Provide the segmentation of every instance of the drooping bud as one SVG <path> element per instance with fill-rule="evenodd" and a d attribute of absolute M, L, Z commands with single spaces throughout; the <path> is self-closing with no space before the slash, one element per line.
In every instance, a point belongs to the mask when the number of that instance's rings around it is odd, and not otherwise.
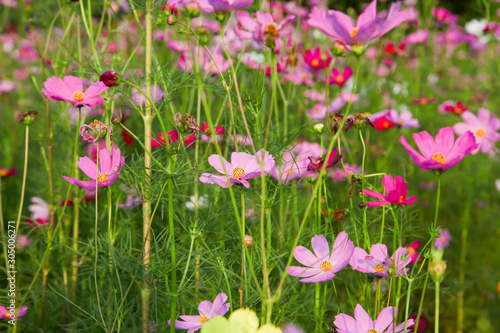
<path fill-rule="evenodd" d="M 37 111 L 27 111 L 25 112 L 21 112 L 18 117 L 17 120 L 18 122 L 22 122 L 25 126 L 30 126 L 34 121 L 37 114 Z"/>
<path fill-rule="evenodd" d="M 175 125 L 179 128 L 179 131 L 183 133 L 191 133 L 197 135 L 199 130 L 199 127 L 194 117 L 190 115 L 187 114 L 183 115 L 179 113 L 177 113 L 174 118 Z"/>
<path fill-rule="evenodd" d="M 94 122 L 87 125 L 82 125 L 80 128 L 80 133 L 83 140 L 91 143 L 95 142 L 109 134 L 111 135 L 112 131 L 109 126 L 95 119 Z"/>
<path fill-rule="evenodd" d="M 109 87 L 112 87 L 121 83 L 121 79 L 119 74 L 116 71 L 112 70 L 107 70 L 101 75 L 99 80 Z"/>
<path fill-rule="evenodd" d="M 117 114 L 112 117 L 111 122 L 113 124 L 117 124 L 121 123 L 122 118 L 121 114 Z"/>

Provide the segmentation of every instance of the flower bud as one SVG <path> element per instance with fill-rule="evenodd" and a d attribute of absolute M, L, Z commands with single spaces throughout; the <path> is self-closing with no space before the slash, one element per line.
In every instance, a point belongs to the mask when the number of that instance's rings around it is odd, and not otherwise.
<path fill-rule="evenodd" d="M 315 129 L 313 130 L 319 134 L 322 134 L 324 130 L 324 125 L 321 123 L 314 125 L 313 129 Z"/>
<path fill-rule="evenodd" d="M 172 25 L 176 23 L 176 17 L 173 15 L 169 15 L 167 19 L 167 23 L 168 25 Z"/>
<path fill-rule="evenodd" d="M 37 111 L 28 111 L 26 112 L 21 112 L 18 117 L 17 120 L 18 122 L 22 122 L 25 126 L 30 126 L 34 121 L 37 114 Z"/>
<path fill-rule="evenodd" d="M 365 50 L 364 51 L 364 46 L 365 45 L 360 44 L 352 46 L 352 50 L 355 55 L 359 56 L 363 55 Z"/>
<path fill-rule="evenodd" d="M 333 49 L 333 54 L 338 57 L 343 55 L 347 49 L 345 44 L 344 43 L 340 41 L 336 41 L 334 44 Z"/>
<path fill-rule="evenodd" d="M 187 16 L 191 17 L 192 18 L 198 17 L 200 14 L 200 7 L 198 3 L 193 1 L 189 3 L 185 6 L 185 8 Z"/>
<path fill-rule="evenodd" d="M 107 70 L 101 75 L 99 80 L 109 87 L 112 87 L 121 83 L 121 79 L 119 75 L 116 71 L 111 70 Z"/>
<path fill-rule="evenodd" d="M 366 202 L 361 201 L 358 205 L 359 205 L 359 207 L 363 209 L 364 208 L 367 206 Z"/>
<path fill-rule="evenodd" d="M 445 261 L 441 260 L 434 260 L 429 263 L 429 271 L 433 280 L 439 283 L 443 280 L 444 276 L 447 266 Z"/>
<path fill-rule="evenodd" d="M 244 238 L 244 244 L 248 247 L 250 247 L 251 246 L 253 242 L 253 238 L 251 236 L 247 235 L 245 235 Z"/>
<path fill-rule="evenodd" d="M 118 115 L 114 115 L 111 120 L 112 125 L 113 124 L 117 124 L 121 123 L 121 118 L 122 120 L 121 114 L 116 114 Z"/>

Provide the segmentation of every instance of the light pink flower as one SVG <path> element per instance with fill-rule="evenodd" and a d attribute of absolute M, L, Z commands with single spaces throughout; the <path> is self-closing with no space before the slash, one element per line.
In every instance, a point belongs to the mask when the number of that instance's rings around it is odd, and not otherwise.
<path fill-rule="evenodd" d="M 429 35 L 429 30 L 417 30 L 417 31 L 406 36 L 402 41 L 402 43 L 407 44 L 421 44 L 425 42 L 428 39 Z"/>
<path fill-rule="evenodd" d="M 295 155 L 290 152 L 284 152 L 281 158 L 281 164 L 275 164 L 275 167 L 271 171 L 271 175 L 279 182 L 284 184 L 288 184 L 292 180 L 300 178 L 307 174 L 309 161 L 308 157 L 309 157 L 308 153 L 303 153 L 299 155 Z"/>
<path fill-rule="evenodd" d="M 99 104 L 102 104 L 105 99 L 106 98 L 98 97 L 109 88 L 103 82 L 97 82 L 93 84 L 84 92 L 83 89 L 83 82 L 81 78 L 70 76 L 66 76 L 62 79 L 53 75 L 43 83 L 45 88 L 40 91 L 51 99 L 61 101 L 66 101 L 74 104 L 75 107 L 86 105 L 90 107 L 94 107 Z"/>
<path fill-rule="evenodd" d="M 400 24 L 410 19 L 410 14 L 408 10 L 400 11 L 401 6 L 401 2 L 392 3 L 388 13 L 386 19 L 378 18 L 376 10 L 377 0 L 375 0 L 367 6 L 364 12 L 360 14 L 356 23 L 347 15 L 341 12 L 333 10 L 329 10 L 326 14 L 322 8 L 314 7 L 310 13 L 308 22 L 311 27 L 315 27 L 334 39 L 350 44 L 363 44 L 368 42 L 385 34 Z"/>
<path fill-rule="evenodd" d="M 253 5 L 252 4 L 254 0 L 208 0 L 209 4 L 213 6 L 216 11 L 231 11 L 240 9 L 245 8 L 251 5 Z"/>
<path fill-rule="evenodd" d="M 354 311 L 354 318 L 345 314 L 340 314 L 335 317 L 334 325 L 337 327 L 337 333 L 368 333 L 372 332 L 385 333 L 394 333 L 407 332 L 404 327 L 411 327 L 414 323 L 413 319 L 409 319 L 406 321 L 395 327 L 394 321 L 396 320 L 397 308 L 389 307 L 384 308 L 379 314 L 376 320 L 372 320 L 368 313 L 363 308 L 360 304 L 357 304 Z"/>
<path fill-rule="evenodd" d="M 208 173 L 204 173 L 200 176 L 199 180 L 204 183 L 209 184 L 217 184 L 224 188 L 227 188 L 235 183 L 241 184 L 247 188 L 249 188 L 251 184 L 246 180 L 262 176 L 261 163 L 263 163 L 263 175 L 267 175 L 273 168 L 275 164 L 275 160 L 268 152 L 262 149 L 255 154 L 255 156 L 246 153 L 238 152 L 233 152 L 231 155 L 231 163 L 227 162 L 223 157 L 217 154 L 211 155 L 208 159 L 209 164 L 223 175 L 216 175 Z"/>
<path fill-rule="evenodd" d="M 405 247 L 401 247 L 398 248 L 393 256 L 389 257 L 386 245 L 378 243 L 371 246 L 370 253 L 369 255 L 364 249 L 357 247 L 355 248 L 349 263 L 352 267 L 352 269 L 364 273 L 369 273 L 385 277 L 391 277 L 391 275 L 398 277 L 404 275 L 409 268 L 405 268 L 412 260 L 411 256 L 407 255 L 408 251 Z"/>
<path fill-rule="evenodd" d="M 157 103 L 161 101 L 165 95 L 163 91 L 160 87 L 155 85 L 151 85 L 151 90 L 149 94 L 150 99 L 155 103 Z M 132 88 L 131 93 L 132 91 L 132 101 L 134 101 L 137 106 L 141 106 L 144 107 L 146 103 L 147 100 L 145 96 L 135 88 Z M 147 94 L 146 87 L 144 84 L 141 89 L 145 94 Z"/>
<path fill-rule="evenodd" d="M 477 117 L 471 111 L 466 111 L 462 113 L 462 118 L 465 122 L 457 123 L 452 127 L 457 135 L 461 135 L 469 131 L 473 133 L 476 140 L 476 142 L 480 145 L 470 153 L 476 154 L 480 149 L 482 153 L 486 154 L 494 148 L 496 142 L 500 139 L 500 135 L 498 132 L 500 129 L 500 119 L 496 117 L 488 110 L 484 108 L 479 108 Z"/>
<path fill-rule="evenodd" d="M 125 163 L 125 157 L 121 156 L 120 149 L 114 146 L 110 152 L 105 148 L 101 148 L 99 152 L 99 164 L 100 168 L 98 168 L 96 163 L 86 156 L 85 157 L 81 157 L 77 163 L 78 167 L 89 177 L 93 180 L 81 181 L 75 178 L 71 178 L 63 176 L 64 179 L 72 184 L 79 186 L 89 191 L 95 191 L 97 184 L 97 188 L 108 187 L 115 181 L 116 181 Z"/>

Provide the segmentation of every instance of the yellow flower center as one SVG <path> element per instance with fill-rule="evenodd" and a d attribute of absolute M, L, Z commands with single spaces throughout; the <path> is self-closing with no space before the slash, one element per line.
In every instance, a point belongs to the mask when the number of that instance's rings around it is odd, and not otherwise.
<path fill-rule="evenodd" d="M 355 27 L 351 33 L 350 34 L 353 39 L 356 39 L 357 34 L 359 30 L 359 28 Z"/>
<path fill-rule="evenodd" d="M 233 174 L 232 177 L 236 179 L 238 179 L 244 175 L 245 173 L 244 169 L 243 169 L 239 167 L 238 167 L 233 170 Z"/>
<path fill-rule="evenodd" d="M 454 113 L 457 114 L 461 114 L 463 111 L 460 107 L 456 107 L 454 110 Z"/>
<path fill-rule="evenodd" d="M 447 240 L 446 236 L 440 236 L 440 238 L 442 242 L 446 242 Z"/>
<path fill-rule="evenodd" d="M 403 203 L 404 197 L 402 194 L 399 199 L 400 204 L 402 201 Z"/>
<path fill-rule="evenodd" d="M 380 264 L 376 264 L 374 268 L 376 272 L 384 272 L 385 270 L 384 266 Z"/>
<path fill-rule="evenodd" d="M 476 131 L 476 135 L 479 137 L 483 137 L 486 133 L 484 129 L 480 129 Z"/>
<path fill-rule="evenodd" d="M 98 181 L 98 182 L 102 183 L 106 183 L 107 181 L 107 174 L 105 173 L 101 174 L 100 174 L 97 179 Z"/>
<path fill-rule="evenodd" d="M 75 91 L 73 94 L 73 100 L 78 101 L 83 101 L 84 99 L 84 94 L 83 92 Z"/>
<path fill-rule="evenodd" d="M 315 59 L 313 61 L 312 59 L 311 65 L 314 67 L 318 67 L 319 65 L 319 60 Z"/>
<path fill-rule="evenodd" d="M 8 172 L 6 169 L 1 168 L 0 171 L 0 177 L 4 177 L 7 176 Z"/>
<path fill-rule="evenodd" d="M 375 329 L 370 329 L 370 331 L 369 329 L 367 333 L 377 333 L 379 332 Z"/>
<path fill-rule="evenodd" d="M 414 249 L 411 247 L 408 248 L 408 252 L 411 256 L 412 255 L 416 253 L 415 249 Z"/>
<path fill-rule="evenodd" d="M 341 82 L 342 84 L 344 80 L 343 76 L 340 76 L 340 75 L 336 77 L 335 80 L 336 82 L 340 84 Z"/>
<path fill-rule="evenodd" d="M 382 124 L 382 127 L 386 129 L 390 127 L 390 125 L 389 121 L 385 120 Z"/>
<path fill-rule="evenodd" d="M 445 157 L 442 153 L 438 152 L 433 154 L 432 159 L 433 160 L 443 165 L 444 166 L 446 162 L 446 158 Z"/>
<path fill-rule="evenodd" d="M 93 128 L 95 128 L 99 126 L 106 126 L 106 124 L 97 120 L 96 118 L 92 124 L 91 122 L 89 126 Z"/>
<path fill-rule="evenodd" d="M 200 323 L 203 324 L 208 320 L 208 317 L 203 315 L 203 316 L 200 317 L 199 320 Z"/>
<path fill-rule="evenodd" d="M 326 272 L 331 270 L 333 266 L 332 265 L 329 261 L 324 261 L 321 265 L 321 269 Z"/>
<path fill-rule="evenodd" d="M 400 125 L 404 125 L 404 121 L 402 120 L 398 120 L 398 122 Z"/>
<path fill-rule="evenodd" d="M 279 32 L 275 23 L 271 23 L 267 25 L 264 31 L 264 34 L 267 36 L 271 36 L 275 38 L 278 36 Z"/>

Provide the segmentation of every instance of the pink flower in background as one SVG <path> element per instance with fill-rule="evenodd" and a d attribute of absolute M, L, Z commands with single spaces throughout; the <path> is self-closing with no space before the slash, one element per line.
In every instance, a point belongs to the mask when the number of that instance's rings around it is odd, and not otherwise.
<path fill-rule="evenodd" d="M 309 158 L 310 162 L 307 168 L 308 171 L 316 171 L 321 170 L 325 162 L 325 159 L 321 157 L 320 158 L 316 158 L 312 156 L 307 157 Z M 341 157 L 340 153 L 337 157 L 338 150 L 334 148 L 330 153 L 330 155 L 327 163 L 325 169 L 329 169 L 330 168 L 339 162 L 341 158 Z"/>
<path fill-rule="evenodd" d="M 34 241 L 25 235 L 19 235 L 16 240 L 16 247 L 21 250 L 26 248 Z"/>
<path fill-rule="evenodd" d="M 290 152 L 284 152 L 281 158 L 281 163 L 276 163 L 274 168 L 273 168 L 270 173 L 279 183 L 287 184 L 291 181 L 295 179 L 301 178 L 307 174 L 309 161 L 307 153 L 303 153 L 299 155 L 296 155 Z"/>
<path fill-rule="evenodd" d="M 219 69 L 221 73 L 226 73 L 230 66 L 230 60 L 225 60 L 224 56 L 214 47 L 209 47 L 210 53 L 209 53 L 203 48 L 199 48 L 195 47 L 193 53 L 194 51 L 194 58 L 198 66 L 200 66 L 205 74 L 210 73 L 215 75 L 219 75 Z M 179 69 L 188 71 L 193 72 L 191 53 L 188 51 L 184 51 L 178 61 L 177 65 Z M 212 58 L 210 55 L 211 52 Z"/>
<path fill-rule="evenodd" d="M 94 107 L 99 104 L 102 104 L 105 99 L 106 98 L 98 97 L 109 88 L 102 82 L 97 82 L 93 84 L 84 92 L 83 89 L 83 82 L 81 78 L 70 76 L 65 76 L 63 79 L 53 76 L 44 82 L 44 89 L 41 90 L 42 93 L 51 99 L 61 101 L 66 101 L 74 104 L 75 107 L 86 105 L 90 107 Z"/>
<path fill-rule="evenodd" d="M 452 101 L 451 100 L 447 100 L 438 106 L 438 111 L 443 114 L 448 113 L 446 112 L 452 113 L 457 115 L 461 115 L 464 112 L 468 110 L 468 106 L 464 105 L 461 101 L 457 101 L 456 104 Z"/>
<path fill-rule="evenodd" d="M 12 81 L 6 80 L 1 80 L 0 83 L 0 95 L 4 94 L 9 93 L 15 89 L 16 87 L 16 83 Z"/>
<path fill-rule="evenodd" d="M 26 63 L 29 62 L 36 60 L 39 58 L 38 53 L 32 46 L 28 45 L 23 45 L 21 46 L 20 46 L 16 57 L 21 61 Z"/>
<path fill-rule="evenodd" d="M 408 254 L 411 255 L 411 260 L 410 264 L 414 264 L 417 260 L 422 260 L 422 256 L 417 251 L 421 243 L 421 241 L 416 241 L 412 243 L 411 243 L 409 247 L 407 248 L 408 250 Z"/>
<path fill-rule="evenodd" d="M 255 156 L 246 153 L 238 152 L 233 152 L 231 155 L 231 163 L 227 162 L 223 157 L 217 154 L 211 155 L 208 159 L 209 164 L 223 175 L 216 175 L 208 173 L 203 173 L 198 180 L 206 184 L 217 184 L 224 188 L 227 188 L 235 183 L 241 184 L 247 188 L 249 188 L 251 184 L 246 180 L 262 176 L 261 163 L 263 163 L 263 175 L 267 175 L 273 168 L 275 164 L 275 160 L 268 152 L 262 149 L 255 154 Z"/>
<path fill-rule="evenodd" d="M 247 11 L 238 11 L 235 15 L 239 23 L 235 27 L 235 32 L 238 37 L 245 40 L 254 40 L 258 42 L 262 42 L 276 51 L 280 50 L 284 44 L 281 37 L 288 36 L 293 31 L 292 27 L 288 28 L 285 26 L 295 20 L 295 16 L 291 15 L 287 17 L 281 22 L 278 25 L 272 15 L 268 13 L 258 11 L 255 13 L 256 21 Z"/>
<path fill-rule="evenodd" d="M 34 227 L 39 226 L 44 227 L 49 225 L 50 213 L 49 204 L 42 199 L 38 197 L 32 197 L 31 200 L 32 204 L 28 206 L 28 210 L 31 214 L 31 219 L 26 219 L 26 222 L 30 224 Z"/>
<path fill-rule="evenodd" d="M 21 308 L 17 309 L 12 309 L 12 310 L 4 306 L 0 306 L 0 319 L 6 319 L 13 320 L 13 316 L 15 316 L 17 321 L 18 319 L 26 314 L 28 310 L 28 306 L 22 306 Z"/>
<path fill-rule="evenodd" d="M 71 178 L 63 176 L 64 179 L 72 184 L 79 186 L 89 191 L 95 191 L 97 185 L 98 188 L 107 187 L 111 186 L 114 181 L 116 181 L 125 163 L 125 157 L 121 156 L 120 149 L 114 146 L 110 152 L 105 148 L 101 148 L 99 152 L 99 169 L 96 163 L 87 157 L 81 157 L 77 163 L 78 167 L 89 177 L 93 180 L 81 181 L 75 178 Z"/>
<path fill-rule="evenodd" d="M 306 267 L 290 266 L 287 273 L 292 276 L 301 277 L 300 282 L 309 283 L 324 282 L 333 279 L 339 271 L 346 267 L 354 250 L 354 246 L 352 241 L 348 239 L 348 235 L 345 231 L 341 231 L 336 237 L 331 254 L 328 242 L 325 237 L 321 235 L 312 237 L 311 242 L 314 253 L 302 246 L 297 246 L 294 251 L 294 258 Z"/>
<path fill-rule="evenodd" d="M 213 6 L 216 11 L 231 11 L 240 9 L 245 8 L 251 5 L 253 5 L 252 4 L 254 0 L 208 0 L 209 4 Z"/>
<path fill-rule="evenodd" d="M 313 69 L 318 70 L 325 68 L 329 66 L 333 58 L 332 57 L 327 51 L 322 52 L 320 47 L 316 47 L 316 48 L 313 53 L 311 50 L 306 50 L 304 56 L 304 62 L 313 68 Z"/>
<path fill-rule="evenodd" d="M 238 145 L 249 146 L 251 146 L 252 142 L 252 140 L 246 136 L 245 136 L 238 134 L 237 134 L 235 138 L 233 134 L 230 134 L 229 136 L 232 142 L 236 141 Z"/>
<path fill-rule="evenodd" d="M 389 117 L 390 110 L 385 110 L 378 112 L 369 116 L 370 121 L 376 129 L 382 131 L 387 130 L 397 125 L 396 124 L 393 120 L 392 120 L 390 116 Z"/>
<path fill-rule="evenodd" d="M 402 43 L 407 44 L 421 44 L 425 42 L 428 39 L 429 35 L 429 30 L 417 30 L 417 31 L 408 35 L 404 38 L 403 37 Z"/>
<path fill-rule="evenodd" d="M 418 105 L 425 105 L 433 103 L 435 103 L 437 99 L 433 97 L 430 97 L 430 98 L 425 95 L 422 95 L 420 98 L 416 99 L 413 100 L 413 104 Z"/>
<path fill-rule="evenodd" d="M 151 146 L 152 147 L 158 147 L 165 146 L 166 144 L 165 136 L 162 132 L 158 132 L 158 137 L 152 137 Z M 179 132 L 176 130 L 172 130 L 166 133 L 169 139 L 169 145 L 171 145 L 175 143 L 179 140 Z M 183 142 L 186 146 L 188 148 L 192 148 L 194 145 L 195 140 L 196 142 L 196 135 L 190 135 L 185 137 L 183 136 L 184 140 Z"/>
<path fill-rule="evenodd" d="M 469 131 L 460 136 L 456 141 L 452 127 L 446 127 L 439 130 L 435 140 L 429 133 L 425 131 L 413 134 L 413 137 L 421 153 L 418 153 L 414 148 L 409 145 L 404 136 L 400 137 L 400 141 L 403 145 L 415 164 L 424 170 L 435 169 L 446 170 L 454 166 L 479 146 L 476 142 L 473 133 Z"/>
<path fill-rule="evenodd" d="M 397 110 L 389 110 L 389 116 L 394 123 L 399 127 L 412 128 L 419 128 L 420 126 L 418 119 L 413 118 L 413 113 L 407 110 L 400 111 L 402 112 L 398 114 Z"/>
<path fill-rule="evenodd" d="M 213 303 L 209 301 L 202 301 L 198 306 L 199 315 L 184 315 L 180 316 L 180 320 L 175 320 L 175 329 L 188 330 L 188 333 L 193 333 L 197 331 L 208 321 L 215 316 L 224 316 L 230 308 L 230 303 L 225 303 L 229 297 L 225 294 L 221 293 L 216 296 Z M 168 320 L 168 325 L 171 326 L 171 319 Z"/>
<path fill-rule="evenodd" d="M 334 84 L 340 86 L 338 87 L 343 87 L 352 75 L 353 73 L 352 69 L 349 67 L 344 68 L 344 69 L 342 73 L 340 73 L 338 69 L 334 68 L 332 70 L 332 74 L 329 78 L 329 83 L 330 85 Z"/>
<path fill-rule="evenodd" d="M 155 85 L 151 85 L 151 90 L 149 94 L 149 96 L 154 103 L 157 103 L 161 101 L 165 95 L 165 94 L 161 88 Z M 137 106 L 144 107 L 146 103 L 147 100 L 145 96 L 135 88 L 132 88 L 131 93 L 132 91 L 132 96 L 131 98 Z M 145 84 L 141 89 L 146 95 L 147 93 Z"/>
<path fill-rule="evenodd" d="M 214 7 L 210 4 L 208 0 L 170 0 L 166 3 L 171 7 L 177 10 L 184 10 L 189 9 L 193 11 L 198 11 L 199 14 L 200 10 L 202 13 L 209 14 L 214 12 L 215 11 Z"/>
<path fill-rule="evenodd" d="M 294 67 L 291 73 L 289 73 L 285 76 L 285 80 L 287 81 L 291 81 L 295 84 L 297 85 L 304 84 L 308 86 L 313 86 L 314 84 L 313 75 L 311 71 L 303 66 L 297 66 L 295 67 Z"/>
<path fill-rule="evenodd" d="M 394 178 L 390 175 L 385 175 L 382 180 L 385 191 L 388 195 L 383 195 L 379 193 L 366 189 L 363 191 L 366 196 L 374 197 L 382 200 L 380 201 L 376 201 L 368 202 L 366 206 L 371 207 L 384 205 L 391 204 L 413 204 L 417 196 L 414 196 L 410 198 L 407 198 L 407 190 L 408 184 L 404 182 L 403 178 L 399 176 L 394 177 Z"/>
<path fill-rule="evenodd" d="M 357 247 L 355 248 L 349 263 L 352 267 L 352 269 L 364 273 L 369 273 L 385 277 L 391 277 L 391 275 L 398 277 L 404 275 L 409 268 L 405 268 L 412 260 L 411 256 L 407 256 L 408 250 L 403 247 L 399 247 L 393 255 L 393 256 L 389 258 L 386 245 L 378 243 L 371 246 L 370 253 L 369 255 L 364 249 Z"/>
<path fill-rule="evenodd" d="M 435 238 L 434 245 L 434 247 L 439 249 L 443 249 L 449 246 L 451 238 L 451 235 L 448 229 L 443 229 L 439 228 L 438 230 L 440 234 L 439 237 Z"/>
<path fill-rule="evenodd" d="M 310 26 L 318 29 L 334 39 L 350 44 L 363 44 L 368 42 L 385 34 L 397 26 L 411 18 L 409 10 L 399 11 L 401 7 L 401 2 L 392 3 L 388 13 L 386 19 L 378 18 L 376 10 L 377 0 L 373 0 L 366 8 L 364 12 L 360 14 L 356 23 L 347 15 L 341 12 L 333 10 L 329 10 L 326 14 L 322 8 L 314 7 L 309 15 L 308 22 Z"/>
<path fill-rule="evenodd" d="M 337 333 L 368 333 L 375 332 L 382 333 L 386 332 L 388 333 L 392 332 L 397 333 L 405 331 L 405 326 L 410 327 L 415 323 L 411 318 L 395 327 L 394 321 L 397 317 L 397 308 L 387 307 L 381 310 L 376 320 L 372 320 L 368 313 L 363 308 L 360 304 L 357 304 L 354 311 L 354 318 L 345 314 L 340 314 L 335 317 L 334 325 L 337 327 Z"/>
<path fill-rule="evenodd" d="M 18 171 L 14 168 L 7 168 L 3 166 L 0 166 L 0 177 L 9 177 L 14 176 L 17 172 Z"/>
<path fill-rule="evenodd" d="M 362 170 L 362 166 L 350 165 L 346 163 L 344 165 L 345 171 L 341 168 L 336 168 L 332 170 L 331 175 L 334 182 L 338 182 L 342 181 L 346 179 L 346 174 L 347 172 L 347 177 L 351 176 L 349 175 L 360 174 Z"/>
<path fill-rule="evenodd" d="M 443 7 L 439 7 L 437 8 L 433 8 L 432 10 L 432 14 L 436 20 L 440 23 L 450 25 L 455 25 L 458 20 L 458 15 L 453 14 L 444 8 Z"/>
<path fill-rule="evenodd" d="M 480 145 L 470 153 L 475 154 L 481 150 L 482 153 L 486 154 L 495 148 L 495 143 L 500 140 L 500 119 L 496 117 L 488 110 L 484 108 L 479 108 L 477 116 L 469 111 L 462 112 L 462 118 L 465 122 L 457 123 L 452 127 L 457 135 L 461 135 L 469 131 L 473 133 L 476 141 Z"/>

